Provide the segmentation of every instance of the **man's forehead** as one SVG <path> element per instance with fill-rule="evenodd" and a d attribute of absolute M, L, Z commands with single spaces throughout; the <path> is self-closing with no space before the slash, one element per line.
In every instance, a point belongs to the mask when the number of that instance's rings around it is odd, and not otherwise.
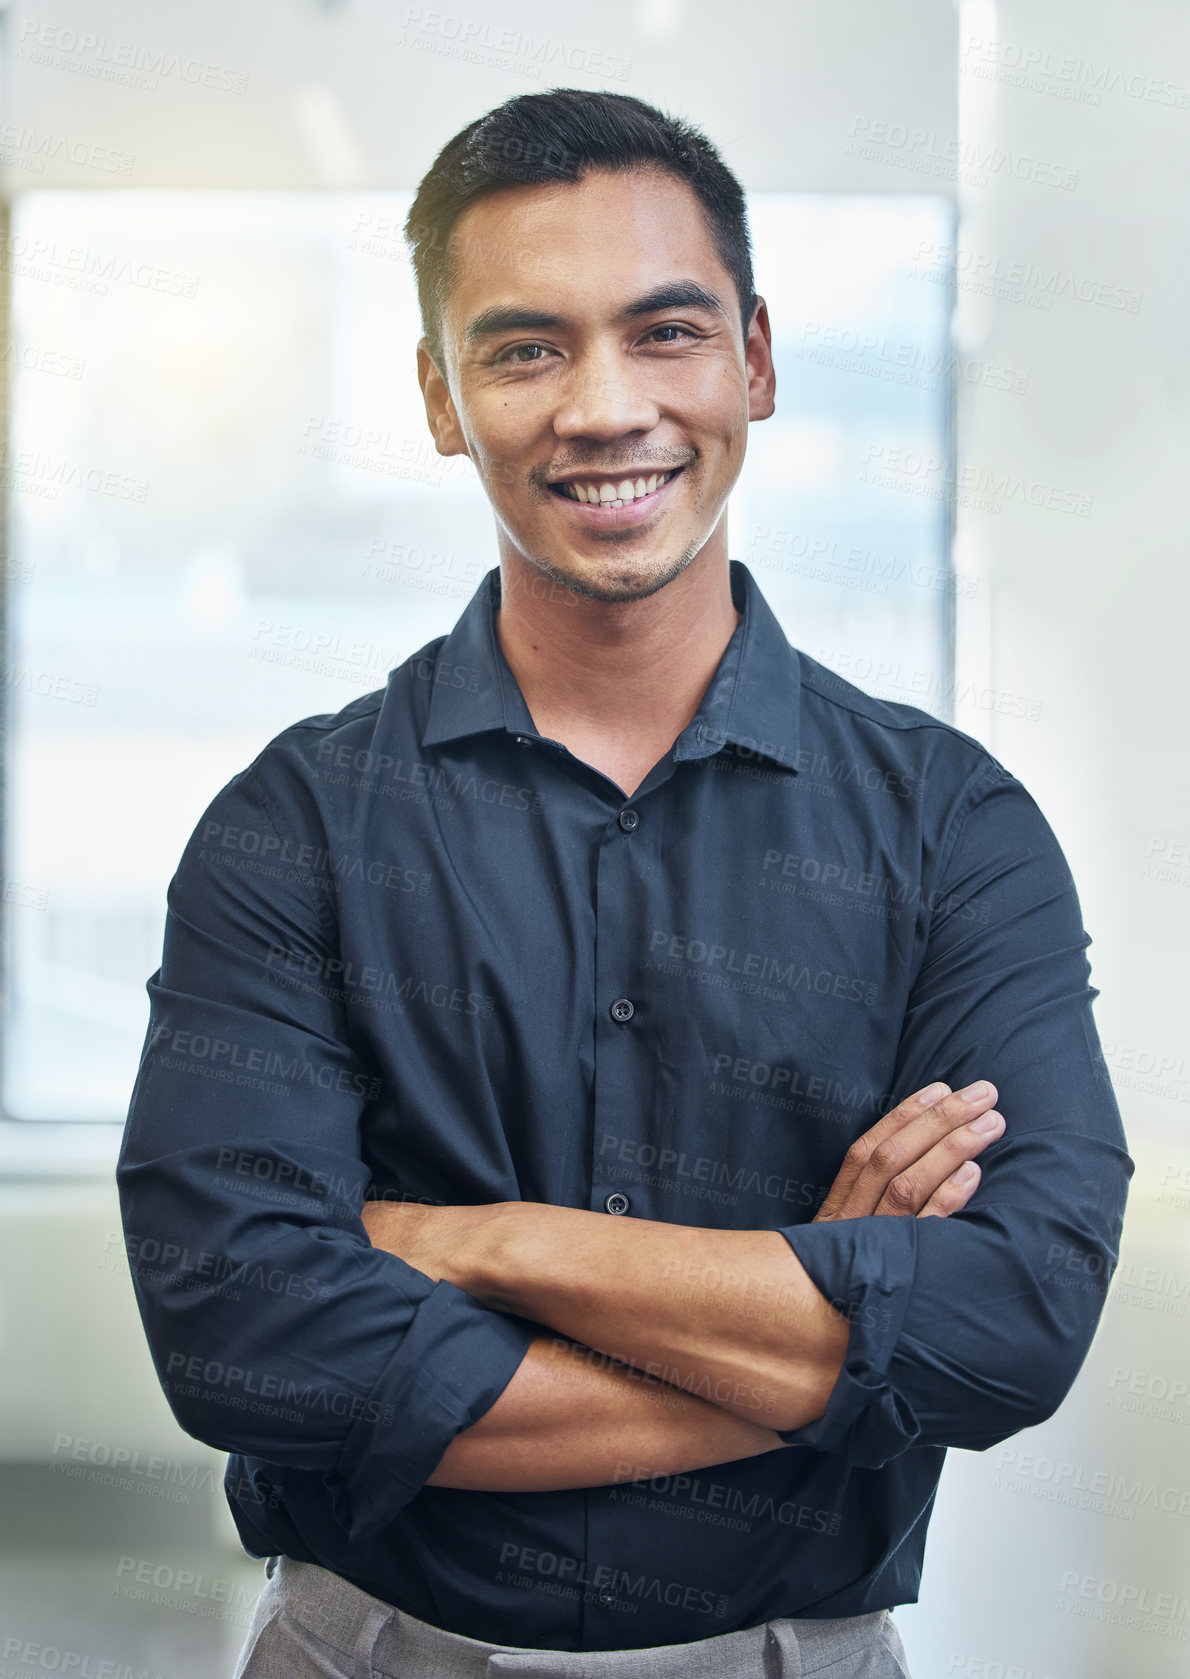
<path fill-rule="evenodd" d="M 667 170 L 591 171 L 575 182 L 519 183 L 486 196 L 463 212 L 454 225 L 448 247 L 452 273 L 447 308 L 469 342 L 506 328 L 561 326 L 561 312 L 588 275 L 598 275 L 604 300 L 625 317 L 667 307 L 702 307 L 726 314 L 724 272 L 700 201 L 686 182 Z M 594 217 L 586 207 L 594 197 L 626 207 L 630 214 Z M 607 298 L 607 269 L 617 272 L 616 299 Z M 550 219 L 558 219 L 557 237 L 551 238 Z"/>

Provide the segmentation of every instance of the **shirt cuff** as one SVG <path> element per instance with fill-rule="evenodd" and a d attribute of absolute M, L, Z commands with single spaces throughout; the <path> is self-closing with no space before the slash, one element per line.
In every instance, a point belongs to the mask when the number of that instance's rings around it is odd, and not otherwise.
<path fill-rule="evenodd" d="M 851 1323 L 846 1358 L 822 1416 L 800 1428 L 776 1432 L 785 1443 L 841 1456 L 857 1467 L 877 1468 L 915 1443 L 921 1429 L 907 1401 L 890 1384 L 887 1371 L 899 1338 L 916 1272 L 917 1219 L 891 1215 L 796 1225 L 780 1229 L 809 1276 L 834 1309 Z"/>
<path fill-rule="evenodd" d="M 343 1444 L 337 1470 L 328 1476 L 335 1516 L 353 1542 L 366 1538 L 387 1524 L 424 1486 L 456 1434 L 471 1426 L 488 1410 L 509 1383 L 539 1328 L 525 1319 L 486 1308 L 456 1286 L 443 1279 L 422 1302 Z"/>

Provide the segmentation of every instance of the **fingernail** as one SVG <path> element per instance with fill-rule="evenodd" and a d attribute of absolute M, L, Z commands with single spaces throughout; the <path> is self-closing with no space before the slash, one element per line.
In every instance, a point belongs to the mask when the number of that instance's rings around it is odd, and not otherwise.
<path fill-rule="evenodd" d="M 919 1099 L 923 1106 L 928 1106 L 939 1100 L 944 1096 L 950 1093 L 948 1086 L 942 1083 L 935 1083 L 920 1093 Z"/>
<path fill-rule="evenodd" d="M 968 1128 L 973 1132 L 981 1134 L 987 1134 L 999 1130 L 1003 1122 L 1002 1116 L 992 1111 L 970 1123 Z"/>
<path fill-rule="evenodd" d="M 989 1087 L 986 1081 L 980 1081 L 965 1088 L 959 1093 L 962 1099 L 968 1102 L 973 1102 L 983 1098 L 989 1093 Z"/>
<path fill-rule="evenodd" d="M 977 1169 L 973 1162 L 965 1162 L 954 1171 L 951 1175 L 950 1181 L 958 1186 L 964 1185 L 975 1176 Z"/>

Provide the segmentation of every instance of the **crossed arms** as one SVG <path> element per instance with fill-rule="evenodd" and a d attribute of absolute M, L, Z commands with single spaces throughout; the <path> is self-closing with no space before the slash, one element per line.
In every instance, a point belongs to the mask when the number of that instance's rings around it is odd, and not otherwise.
<path fill-rule="evenodd" d="M 504 1392 L 479 1420 L 452 1440 L 429 1484 L 476 1490 L 555 1490 L 686 1471 L 766 1452 L 784 1444 L 775 1430 L 794 1430 L 821 1417 L 842 1366 L 850 1334 L 846 1313 L 823 1297 L 779 1231 L 706 1229 L 532 1203 L 434 1207 L 413 1203 L 369 1202 L 362 1216 L 372 1242 L 436 1280 L 447 1280 L 490 1307 L 521 1315 L 560 1332 L 536 1337 Z M 938 1083 L 908 1098 L 854 1143 L 817 1217 L 824 1220 L 892 1214 L 947 1217 L 968 1203 L 980 1176 L 974 1157 L 1004 1130 L 993 1087 L 982 1081 L 956 1094 Z"/>

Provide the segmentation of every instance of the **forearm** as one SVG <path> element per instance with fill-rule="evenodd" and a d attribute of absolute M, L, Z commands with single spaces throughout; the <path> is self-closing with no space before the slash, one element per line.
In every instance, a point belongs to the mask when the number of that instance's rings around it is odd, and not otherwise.
<path fill-rule="evenodd" d="M 619 1364 L 565 1339 L 542 1334 L 535 1339 L 503 1393 L 475 1424 L 455 1436 L 429 1480 L 429 1485 L 488 1491 L 545 1491 L 601 1485 L 648 1476 L 676 1474 L 756 1455 L 783 1445 L 772 1430 Z"/>
<path fill-rule="evenodd" d="M 777 1232 L 702 1229 L 539 1204 L 509 1203 L 488 1223 L 461 1285 L 489 1305 L 525 1316 L 710 1401 L 735 1416 L 774 1429 L 798 1428 L 822 1415 L 847 1351 L 848 1323 L 821 1295 L 783 1237 Z"/>
<path fill-rule="evenodd" d="M 704 1229 L 635 1218 L 611 1218 L 588 1210 L 520 1202 L 438 1207 L 369 1202 L 360 1215 L 373 1243 L 433 1277 L 447 1279 L 488 1306 L 540 1323 L 743 1417 L 781 1431 L 803 1428 L 822 1417 L 852 1345 L 850 1290 L 817 1284 L 783 1232 Z M 916 1213 L 945 1218 L 967 1205 L 980 1172 L 972 1161 L 1003 1128 L 1003 1119 L 989 1112 L 997 1091 L 984 1081 L 957 1094 L 937 1082 L 912 1094 L 853 1144 L 815 1221 L 848 1221 L 847 1244 L 854 1244 L 875 1214 Z M 887 1301 L 875 1315 L 887 1318 Z"/>

